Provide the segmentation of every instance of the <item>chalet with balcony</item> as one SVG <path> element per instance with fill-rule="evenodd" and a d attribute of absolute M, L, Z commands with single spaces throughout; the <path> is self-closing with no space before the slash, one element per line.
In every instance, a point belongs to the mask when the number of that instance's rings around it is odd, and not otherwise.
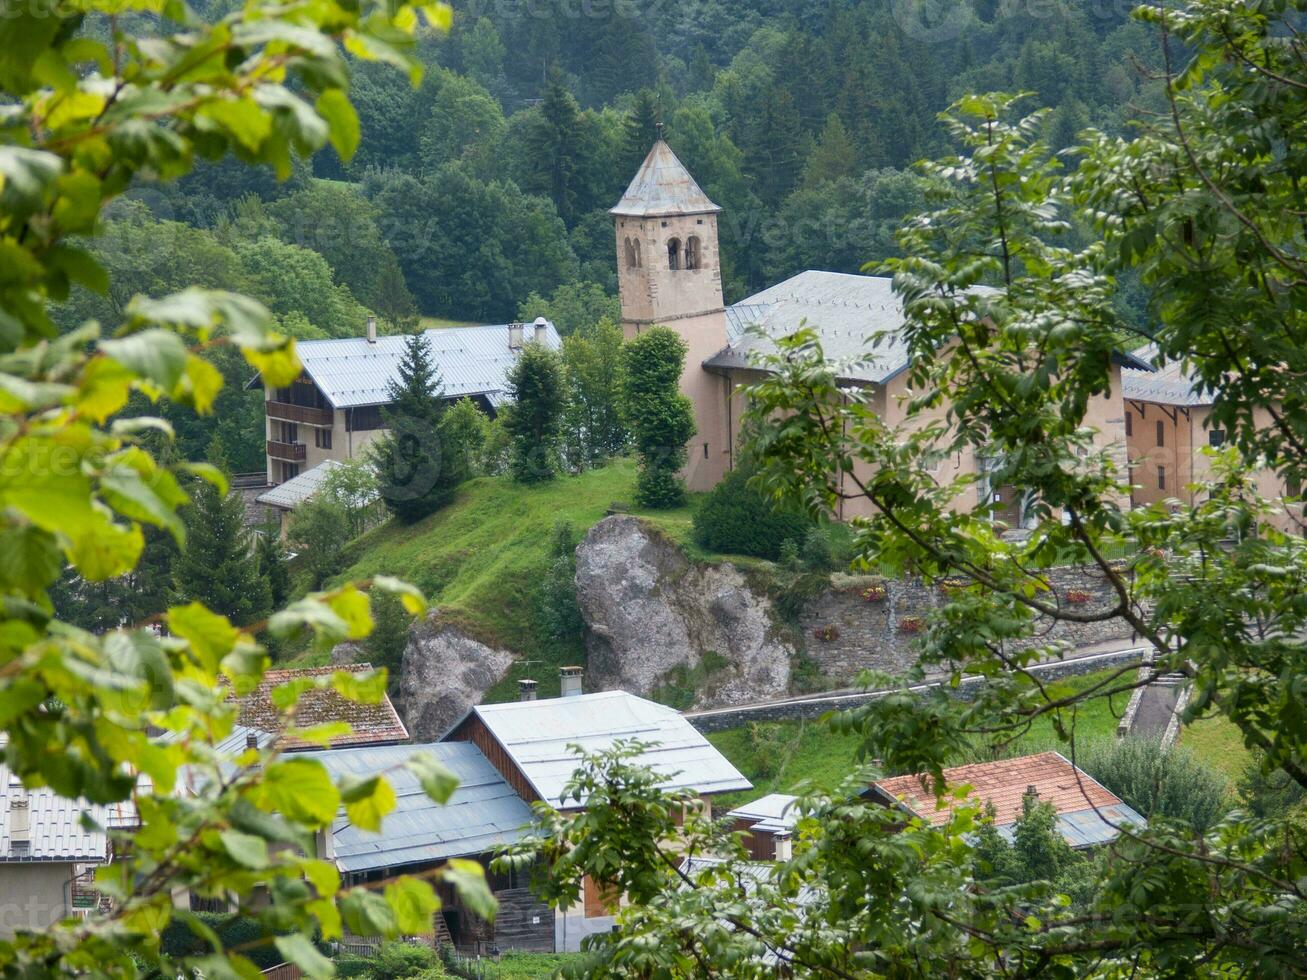
<path fill-rule="evenodd" d="M 381 410 L 389 402 L 388 387 L 397 376 L 405 345 L 405 336 L 377 336 L 375 318 L 370 317 L 364 337 L 300 342 L 296 347 L 304 371 L 290 386 L 265 390 L 267 482 L 276 487 L 327 460 L 343 461 L 355 458 L 372 439 L 385 432 Z M 539 317 L 535 322 L 427 330 L 434 366 L 443 382 L 443 397 L 451 401 L 468 397 L 492 417 L 504 400 L 507 374 L 527 343 L 536 342 L 556 351 L 562 344 L 551 322 Z M 262 386 L 258 376 L 248 386 Z"/>

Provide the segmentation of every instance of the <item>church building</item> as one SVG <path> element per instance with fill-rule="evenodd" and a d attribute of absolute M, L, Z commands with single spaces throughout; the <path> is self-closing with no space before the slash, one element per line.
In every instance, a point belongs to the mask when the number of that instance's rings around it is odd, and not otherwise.
<path fill-rule="evenodd" d="M 612 213 L 614 217 L 622 324 L 626 340 L 655 324 L 678 332 L 688 348 L 680 389 L 693 402 L 697 432 L 689 444 L 685 475 L 690 491 L 708 491 L 736 464 L 741 417 L 747 406 L 738 389 L 761 378 L 753 356 L 774 348 L 769 338 L 791 333 L 802 324 L 815 331 L 829 360 L 849 362 L 838 380 L 850 389 L 861 389 L 873 409 L 890 427 L 904 423 L 910 353 L 901 331 L 906 321 L 890 278 L 808 270 L 728 307 L 723 302 L 718 234 L 719 206 L 710 200 L 664 141 L 656 142 Z M 939 479 L 949 481 L 966 472 L 982 476 L 958 502 L 959 507 L 972 508 L 982 501 L 999 504 L 995 518 L 1015 528 L 1024 521 L 1022 496 L 1009 487 L 991 485 L 983 476 L 997 462 L 982 452 L 969 451 L 940 459 Z M 1091 404 L 1085 422 L 1097 430 L 1096 441 L 1117 455 L 1123 473 L 1126 465 L 1125 416 L 1121 385 L 1122 365 L 1147 371 L 1153 367 L 1130 354 L 1118 354 L 1111 366 L 1111 391 Z M 869 513 L 870 503 L 857 496 L 841 503 L 840 520 Z M 867 341 L 874 333 L 884 337 L 874 348 Z M 765 337 L 748 330 L 760 326 Z"/>

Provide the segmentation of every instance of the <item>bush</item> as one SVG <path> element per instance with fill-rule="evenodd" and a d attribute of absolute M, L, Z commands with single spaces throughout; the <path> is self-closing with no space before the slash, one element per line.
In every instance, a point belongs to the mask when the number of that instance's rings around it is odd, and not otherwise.
<path fill-rule="evenodd" d="M 803 556 L 806 564 L 808 557 L 806 541 L 810 531 L 816 531 L 810 519 L 801 513 L 778 506 L 773 500 L 749 485 L 752 469 L 737 467 L 706 495 L 694 516 L 694 539 L 700 546 L 712 551 L 753 556 L 773 560 L 781 559 L 786 541 L 793 542 L 790 548 L 796 548 L 801 541 L 805 543 Z"/>
<path fill-rule="evenodd" d="M 576 571 L 575 552 L 580 539 L 572 524 L 565 520 L 560 520 L 554 526 L 550 548 L 552 559 L 542 584 L 540 596 L 541 618 L 548 633 L 556 640 L 565 642 L 583 637 L 585 623 L 578 604 L 575 581 Z"/>
<path fill-rule="evenodd" d="M 1254 752 L 1253 756 L 1245 766 L 1238 783 L 1240 797 L 1245 807 L 1255 816 L 1262 819 L 1282 818 L 1307 797 L 1307 791 L 1282 768 L 1275 768 L 1267 772 L 1263 753 Z"/>
<path fill-rule="evenodd" d="M 1216 823 L 1229 809 L 1229 785 L 1224 775 L 1198 761 L 1187 749 L 1178 746 L 1163 751 L 1158 743 L 1142 738 L 1127 738 L 1113 742 L 1090 743 L 1076 761 L 1082 768 L 1145 817 L 1159 816 L 1186 822 L 1199 832 L 1204 832 Z"/>
<path fill-rule="evenodd" d="M 436 951 L 430 946 L 401 942 L 386 942 L 379 947 L 370 964 L 370 976 L 376 980 L 416 980 L 420 977 L 425 980 L 446 975 Z"/>
<path fill-rule="evenodd" d="M 257 919 L 247 917 L 233 918 L 226 913 L 198 912 L 194 914 L 202 924 L 215 931 L 226 948 L 239 947 L 258 969 L 264 970 L 284 962 L 285 958 L 272 942 L 273 934 L 264 929 Z M 209 950 L 208 944 L 181 920 L 174 918 L 166 926 L 160 937 L 162 951 L 169 956 L 178 957 L 199 955 Z"/>

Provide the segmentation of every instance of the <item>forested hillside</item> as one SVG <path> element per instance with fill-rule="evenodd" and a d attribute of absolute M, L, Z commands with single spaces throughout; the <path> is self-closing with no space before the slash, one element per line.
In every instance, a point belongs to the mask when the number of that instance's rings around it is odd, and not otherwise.
<path fill-rule="evenodd" d="M 724 212 L 720 228 L 727 302 L 807 268 L 853 271 L 896 252 L 892 234 L 903 217 L 923 208 L 925 188 L 910 166 L 947 146 L 935 114 L 967 91 L 1030 90 L 1050 108 L 1047 138 L 1063 147 L 1088 124 L 1117 132 L 1152 102 L 1146 67 L 1157 60 L 1157 37 L 1114 5 L 1044 4 L 1029 9 L 987 0 L 947 5 L 942 22 L 924 20 L 918 5 L 889 0 L 813 3 L 731 0 L 644 5 L 543 0 L 529 4 L 456 3 L 453 30 L 423 41 L 424 77 L 419 85 L 385 64 L 356 62 L 351 88 L 363 135 L 357 155 L 343 166 L 330 149 L 290 166 L 287 178 L 233 162 L 202 165 L 180 181 L 141 185 L 114 206 L 92 251 L 112 270 L 109 296 L 77 295 L 60 316 L 68 326 L 92 315 L 112 323 L 133 293 L 161 294 L 191 283 L 242 290 L 262 300 L 299 339 L 357 334 L 368 309 L 382 316 L 383 330 L 411 329 L 419 316 L 498 323 L 520 315 L 549 314 L 563 331 L 614 312 L 615 275 L 611 220 L 607 215 L 659 130 Z M 261 469 L 257 395 L 240 392 L 241 368 L 215 354 L 229 383 L 213 420 L 197 423 L 177 415 L 185 453 L 202 454 L 216 434 L 234 470 Z M 235 0 L 213 0 L 198 6 L 219 13 Z M 1128 283 L 1122 302 L 1141 307 Z"/>

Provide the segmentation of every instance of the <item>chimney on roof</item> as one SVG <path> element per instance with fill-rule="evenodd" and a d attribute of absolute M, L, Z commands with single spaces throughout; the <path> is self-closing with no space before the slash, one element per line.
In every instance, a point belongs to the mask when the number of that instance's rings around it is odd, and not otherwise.
<path fill-rule="evenodd" d="M 253 731 L 247 731 L 245 739 L 245 744 L 247 749 L 257 749 L 259 746 L 257 733 Z"/>
<path fill-rule="evenodd" d="M 784 861 L 789 861 L 792 857 L 792 838 L 789 831 L 779 831 L 774 836 L 774 860 L 779 862 Z"/>
<path fill-rule="evenodd" d="M 543 343 L 546 337 L 548 322 L 543 316 L 535 318 L 533 325 L 533 340 L 538 343 Z"/>
<path fill-rule="evenodd" d="M 523 343 L 523 337 L 524 325 L 521 322 L 508 324 L 508 328 L 509 338 L 508 343 L 509 349 L 514 351 L 522 349 Z"/>
<path fill-rule="evenodd" d="M 11 847 L 15 850 L 25 850 L 30 847 L 31 838 L 30 827 L 30 813 L 29 802 L 26 792 L 21 786 L 11 787 L 13 791 L 10 796 L 9 807 L 9 832 Z"/>
<path fill-rule="evenodd" d="M 369 344 L 375 344 L 377 340 L 376 319 L 375 315 L 368 314 L 366 321 L 366 339 Z"/>
<path fill-rule="evenodd" d="M 583 668 L 576 666 L 565 666 L 560 669 L 560 688 L 562 697 L 577 696 L 583 694 Z"/>
<path fill-rule="evenodd" d="M 524 702 L 533 701 L 537 700 L 537 680 L 523 678 L 518 680 L 519 701 Z"/>

